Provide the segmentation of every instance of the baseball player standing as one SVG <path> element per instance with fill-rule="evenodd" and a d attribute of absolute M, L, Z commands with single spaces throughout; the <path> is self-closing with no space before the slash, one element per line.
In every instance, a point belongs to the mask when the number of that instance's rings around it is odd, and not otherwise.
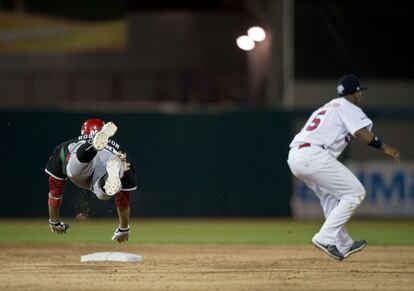
<path fill-rule="evenodd" d="M 288 163 L 292 173 L 314 191 L 319 199 L 326 219 L 319 232 L 314 235 L 312 239 L 313 244 L 330 256 L 338 260 L 342 260 L 350 255 L 363 249 L 368 243 L 364 240 L 354 241 L 348 233 L 345 225 L 365 197 L 366 192 L 363 186 L 351 171 L 341 163 L 337 159 L 349 142 L 352 135 L 363 143 L 381 151 L 392 157 L 398 165 L 400 161 L 400 151 L 384 143 L 371 132 L 372 122 L 358 106 L 361 100 L 362 92 L 368 88 L 361 85 L 356 76 L 352 75 L 344 75 L 339 80 L 337 87 L 338 97 L 333 99 L 325 105 L 314 111 L 302 129 L 294 138 L 290 145 Z"/>
<path fill-rule="evenodd" d="M 49 177 L 49 197 L 48 201 L 49 217 L 49 225 L 52 232 L 63 234 L 68 230 L 69 225 L 60 220 L 60 208 L 62 201 L 62 194 L 68 179 L 80 188 L 90 190 L 101 200 L 106 200 L 114 196 L 119 220 L 119 224 L 114 233 L 112 239 L 120 243 L 129 239 L 130 192 L 137 189 L 135 173 L 134 169 L 118 143 L 110 138 L 117 132 L 117 126 L 111 122 L 105 123 L 100 119 L 92 118 L 83 123 L 80 136 L 64 142 L 55 148 L 47 163 L 45 170 Z"/>

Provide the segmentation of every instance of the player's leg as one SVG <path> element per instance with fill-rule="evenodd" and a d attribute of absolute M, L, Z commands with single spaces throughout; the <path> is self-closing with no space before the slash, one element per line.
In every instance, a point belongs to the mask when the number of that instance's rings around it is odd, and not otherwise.
<path fill-rule="evenodd" d="M 100 200 L 104 200 L 108 199 L 120 191 L 122 186 L 121 179 L 123 175 L 124 171 L 124 167 L 122 161 L 117 157 L 107 151 L 103 151 L 98 153 L 97 157 L 94 161 L 95 170 L 93 176 L 92 187 L 92 191 Z"/>
<path fill-rule="evenodd" d="M 81 142 L 75 145 L 74 147 L 66 168 L 67 170 L 68 176 L 73 182 L 79 186 L 85 186 L 85 185 L 89 179 L 94 173 L 96 164 L 94 166 L 93 162 L 98 152 L 104 149 L 108 143 L 110 137 L 111 137 L 116 133 L 117 129 L 114 123 L 108 121 L 102 128 L 92 139 L 85 142 Z"/>
<path fill-rule="evenodd" d="M 112 122 L 108 122 L 110 123 L 105 124 L 101 130 L 91 139 L 77 147 L 76 152 L 76 156 L 79 162 L 84 163 L 88 163 L 92 161 L 96 155 L 98 151 L 99 151 L 105 148 L 108 142 L 110 137 L 114 135 L 117 129 L 117 127 Z"/>
<path fill-rule="evenodd" d="M 80 142 L 75 145 L 71 151 L 71 154 L 66 167 L 68 177 L 77 185 L 82 184 L 92 175 L 93 171 L 93 167 L 91 163 L 90 163 L 92 159 L 96 156 L 96 152 L 93 148 L 91 143 L 87 142 Z"/>
<path fill-rule="evenodd" d="M 352 238 L 348 232 L 346 227 L 345 226 L 342 226 L 337 236 L 337 246 L 341 253 L 346 254 L 346 253 L 352 246 L 354 242 Z"/>
<path fill-rule="evenodd" d="M 355 176 L 343 165 L 330 155 L 327 151 L 319 149 L 315 147 L 311 147 L 301 150 L 290 150 L 288 163 L 294 175 L 306 183 L 316 194 L 320 200 L 326 219 L 326 220 L 320 231 L 312 238 L 312 242 L 322 250 L 332 257 L 340 260 L 344 258 L 336 245 L 338 244 L 342 250 L 346 248 L 349 243 L 352 239 L 347 234 L 346 229 L 342 228 L 352 215 L 353 211 L 362 200 L 365 195 L 365 190 Z"/>
<path fill-rule="evenodd" d="M 329 213 L 333 207 L 328 207 L 334 202 L 338 202 L 333 200 L 327 199 L 327 192 L 320 188 L 318 184 L 321 172 L 325 171 L 326 162 L 328 153 L 321 148 L 313 147 L 302 149 L 291 149 L 288 161 L 289 166 L 293 174 L 304 182 L 307 186 L 313 190 L 320 200 L 324 211 L 325 215 Z M 337 248 L 334 241 L 330 241 L 316 240 L 314 236 L 312 239 L 312 243 L 328 255 L 336 259 L 341 260 L 343 259 L 343 255 Z"/>
<path fill-rule="evenodd" d="M 331 212 L 338 204 L 340 200 L 334 196 L 329 193 L 327 193 L 322 189 L 318 186 L 315 186 L 315 194 L 319 197 L 320 201 L 324 214 L 325 218 L 328 218 Z M 344 253 L 350 249 L 353 243 L 353 239 L 352 238 L 347 231 L 346 227 L 342 226 L 339 231 L 337 236 L 335 245 L 341 253 Z"/>
<path fill-rule="evenodd" d="M 92 144 L 92 140 L 88 140 L 88 141 L 80 146 L 76 149 L 76 156 L 80 163 L 88 163 L 96 156 L 97 152 L 93 146 Z"/>
<path fill-rule="evenodd" d="M 106 178 L 104 182 L 102 187 L 108 195 L 112 196 L 116 194 L 120 191 L 122 186 L 121 181 L 121 164 L 117 159 L 113 158 L 107 161 L 107 165 L 106 167 L 107 171 Z"/>
<path fill-rule="evenodd" d="M 322 243 L 329 244 L 335 244 L 343 251 L 350 247 L 351 238 L 343 227 L 351 217 L 358 206 L 363 200 L 365 196 L 365 189 L 359 181 L 351 171 L 335 159 L 332 157 L 326 161 L 326 167 L 323 172 L 318 175 L 317 185 L 327 193 L 332 193 L 333 196 L 340 201 L 336 206 L 332 207 L 329 214 L 327 215 L 326 220 L 318 233 L 314 237 L 314 239 Z"/>

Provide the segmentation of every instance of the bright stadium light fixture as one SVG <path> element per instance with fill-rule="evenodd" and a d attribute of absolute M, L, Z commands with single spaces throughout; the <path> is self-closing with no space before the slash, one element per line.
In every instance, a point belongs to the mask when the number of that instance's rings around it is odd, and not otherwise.
<path fill-rule="evenodd" d="M 255 44 L 253 40 L 248 36 L 247 35 L 243 35 L 243 36 L 238 37 L 236 41 L 239 48 L 243 50 L 248 51 L 252 50 L 255 46 Z"/>
<path fill-rule="evenodd" d="M 263 28 L 256 26 L 254 27 L 250 27 L 252 28 L 248 29 L 248 36 L 253 40 L 257 42 L 261 42 L 261 41 L 265 40 L 266 36 L 266 34 Z"/>

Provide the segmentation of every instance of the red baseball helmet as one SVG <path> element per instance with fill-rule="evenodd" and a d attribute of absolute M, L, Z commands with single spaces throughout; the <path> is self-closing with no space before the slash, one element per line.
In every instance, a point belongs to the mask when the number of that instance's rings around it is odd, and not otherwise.
<path fill-rule="evenodd" d="M 81 135 L 88 135 L 93 134 L 97 132 L 102 129 L 103 125 L 104 125 L 104 121 L 100 119 L 94 118 L 90 119 L 89 119 L 84 122 L 81 128 Z"/>

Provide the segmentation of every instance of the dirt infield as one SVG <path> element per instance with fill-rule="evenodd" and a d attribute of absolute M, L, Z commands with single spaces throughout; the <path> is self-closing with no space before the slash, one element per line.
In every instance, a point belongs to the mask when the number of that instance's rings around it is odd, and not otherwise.
<path fill-rule="evenodd" d="M 370 246 L 342 262 L 331 259 L 315 248 L 310 246 L 227 245 L 92 245 L 73 244 L 69 245 L 44 246 L 20 245 L 21 246 L 0 245 L 0 290 L 414 290 L 414 247 L 388 247 Z M 86 254 L 100 251 L 122 251 L 142 255 L 143 261 L 139 263 L 80 263 L 80 256 Z"/>

